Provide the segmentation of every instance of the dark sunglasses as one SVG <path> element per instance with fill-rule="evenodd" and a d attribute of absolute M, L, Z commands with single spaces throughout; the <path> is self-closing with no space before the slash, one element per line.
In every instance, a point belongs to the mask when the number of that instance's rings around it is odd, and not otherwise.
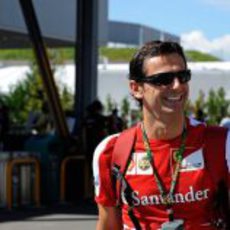
<path fill-rule="evenodd" d="M 151 84 L 158 86 L 162 86 L 162 85 L 166 86 L 171 84 L 174 80 L 176 78 L 178 79 L 181 84 L 187 83 L 191 78 L 191 72 L 188 68 L 187 70 L 184 70 L 176 72 L 168 72 L 156 74 L 149 76 L 147 76 L 143 78 L 137 80 L 137 82 L 143 82 Z"/>

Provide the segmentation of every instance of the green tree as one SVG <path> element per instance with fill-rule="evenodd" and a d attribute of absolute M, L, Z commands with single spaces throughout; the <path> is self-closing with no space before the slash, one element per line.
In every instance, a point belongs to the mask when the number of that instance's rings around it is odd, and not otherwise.
<path fill-rule="evenodd" d="M 201 121 L 205 121 L 206 119 L 206 115 L 207 117 L 205 110 L 206 106 L 205 101 L 205 95 L 203 91 L 201 90 L 200 89 L 198 97 L 195 102 L 193 108 L 193 112 L 196 118 Z"/>
<path fill-rule="evenodd" d="M 195 101 L 194 108 L 196 112 L 198 109 L 204 109 L 205 105 L 205 95 L 203 91 L 201 90 L 200 89 L 197 100 Z"/>
<path fill-rule="evenodd" d="M 26 79 L 19 82 L 15 85 L 11 87 L 9 93 L 3 96 L 3 100 L 10 109 L 10 116 L 11 120 L 15 123 L 22 124 L 26 122 L 28 116 L 31 111 L 41 111 L 42 104 L 46 98 L 43 85 L 42 79 L 39 71 L 37 66 L 33 60 L 31 65 L 31 69 L 26 75 Z M 64 110 L 68 110 L 72 109 L 73 103 L 73 96 L 67 88 L 66 86 L 57 85 L 59 93 L 62 106 Z M 52 65 L 52 69 L 53 73 L 57 70 L 54 65 Z"/>
<path fill-rule="evenodd" d="M 230 101 L 226 99 L 226 95 L 225 91 L 223 87 L 220 87 L 217 91 L 217 99 L 216 99 L 218 106 L 218 115 L 217 120 L 218 124 L 219 124 L 222 118 L 228 116 L 228 111 L 230 103 Z"/>
<path fill-rule="evenodd" d="M 209 124 L 215 124 L 217 123 L 217 119 L 216 119 L 218 112 L 216 97 L 216 93 L 212 88 L 209 92 L 209 93 L 206 104 L 207 112 L 208 116 L 208 120 Z"/>
<path fill-rule="evenodd" d="M 230 103 L 230 101 L 226 99 L 226 95 L 223 87 L 220 87 L 217 91 L 211 90 L 210 91 L 206 102 L 205 105 L 209 118 L 208 120 L 209 124 L 219 124 L 221 119 L 226 116 L 228 115 L 228 111 Z"/>
<path fill-rule="evenodd" d="M 126 97 L 122 99 L 121 104 L 121 116 L 125 118 L 126 117 L 129 115 L 130 111 L 130 105 L 129 101 L 127 97 Z"/>
<path fill-rule="evenodd" d="M 63 86 L 61 90 L 61 87 L 59 87 L 60 97 L 62 107 L 64 111 L 71 110 L 73 109 L 74 103 L 74 96 L 70 91 L 67 86 Z"/>
<path fill-rule="evenodd" d="M 112 100 L 111 95 L 107 95 L 106 100 L 106 113 L 110 114 L 115 107 L 116 107 L 116 103 Z"/>
<path fill-rule="evenodd" d="M 11 113 L 10 112 L 11 119 L 13 122 L 18 123 L 24 123 L 26 120 L 28 116 L 29 111 L 41 110 L 41 105 L 42 103 L 38 96 L 42 91 L 42 83 L 40 77 L 39 77 L 37 68 L 35 64 L 33 63 L 31 67 L 31 71 L 26 74 L 26 79 L 18 82 L 17 84 L 11 87 L 9 92 L 5 97 L 5 103 L 9 106 Z"/>

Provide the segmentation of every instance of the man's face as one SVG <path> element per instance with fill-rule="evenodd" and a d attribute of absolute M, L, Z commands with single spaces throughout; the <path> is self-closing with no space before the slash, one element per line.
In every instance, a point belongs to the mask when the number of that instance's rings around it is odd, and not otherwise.
<path fill-rule="evenodd" d="M 144 116 L 152 116 L 158 119 L 163 119 L 168 116 L 172 117 L 177 116 L 183 114 L 184 110 L 184 106 L 187 99 L 189 90 L 188 83 L 180 83 L 177 77 L 175 77 L 171 84 L 165 85 L 155 85 L 148 83 L 139 83 L 139 99 L 141 99 L 143 103 L 143 110 Z M 144 63 L 144 70 L 145 76 L 150 76 L 161 73 L 170 72 L 176 72 L 181 71 L 186 69 L 185 64 L 181 56 L 176 53 L 166 55 L 158 56 L 147 59 Z"/>

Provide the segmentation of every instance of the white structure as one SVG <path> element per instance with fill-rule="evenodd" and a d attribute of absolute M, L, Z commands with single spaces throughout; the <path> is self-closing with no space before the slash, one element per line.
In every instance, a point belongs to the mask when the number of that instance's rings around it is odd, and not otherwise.
<path fill-rule="evenodd" d="M 230 62 L 206 62 L 204 63 L 188 63 L 188 67 L 192 70 L 192 79 L 190 85 L 190 97 L 192 101 L 195 101 L 198 95 L 201 89 L 207 97 L 210 88 L 216 90 L 222 87 L 224 88 L 228 98 L 230 99 Z M 128 87 L 128 64 L 98 64 L 98 97 L 102 102 L 106 103 L 106 98 L 110 95 L 113 100 L 118 104 L 126 97 L 128 97 L 130 101 L 133 108 L 135 108 L 136 104 L 129 94 Z M 0 93 L 7 93 L 13 85 L 17 84 L 17 81 L 22 80 L 26 77 L 26 72 L 30 71 L 29 66 L 23 65 L 16 66 L 1 66 L 0 71 Z M 71 91 L 74 92 L 75 69 L 73 64 L 69 64 L 64 66 L 60 66 L 56 74 L 55 79 L 59 85 L 66 84 Z"/>

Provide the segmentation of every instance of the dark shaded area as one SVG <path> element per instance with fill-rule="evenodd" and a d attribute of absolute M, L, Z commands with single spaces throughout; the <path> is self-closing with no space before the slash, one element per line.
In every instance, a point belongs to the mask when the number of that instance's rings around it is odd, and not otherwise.
<path fill-rule="evenodd" d="M 38 208 L 26 207 L 18 209 L 14 209 L 13 211 L 8 211 L 4 209 L 0 211 L 0 222 L 19 221 L 34 217 L 41 217 L 45 215 L 52 214 L 74 214 L 93 215 L 97 215 L 97 209 L 95 204 L 91 202 L 87 201 L 80 201 L 73 205 L 68 204 L 62 205 L 58 205 Z M 96 220 L 95 219 L 95 217 L 92 217 L 92 219 L 90 217 L 89 220 Z M 51 221 L 46 219 L 45 220 L 41 219 L 41 221 Z M 85 218 L 81 220 L 87 220 Z M 77 219 L 78 221 L 82 219 Z M 70 221 L 69 218 L 68 221 Z"/>
<path fill-rule="evenodd" d="M 11 49 L 20 47 L 21 48 L 30 48 L 32 47 L 31 42 L 27 34 L 26 35 L 22 33 L 18 32 L 14 32 L 2 29 L 0 31 L 0 48 L 3 49 Z M 47 38 L 43 37 L 43 38 L 45 42 L 48 47 L 56 47 L 54 48 L 61 47 L 73 47 L 74 43 L 75 42 L 63 41 L 65 40 Z"/>
<path fill-rule="evenodd" d="M 84 163 L 83 165 L 81 161 L 75 160 L 73 161 L 68 163 L 68 165 L 66 173 L 66 198 L 67 202 L 71 202 L 73 204 L 80 202 L 84 197 L 84 182 L 85 176 L 83 172 L 84 172 Z"/>
<path fill-rule="evenodd" d="M 16 132 L 10 133 L 4 144 L 4 151 L 25 151 L 29 154 L 34 153 L 39 160 L 41 167 L 41 201 L 42 205 L 50 205 L 58 202 L 59 196 L 60 165 L 64 157 L 79 153 L 75 150 L 81 149 L 69 134 L 65 118 L 54 82 L 53 75 L 44 44 L 44 39 L 42 36 L 37 18 L 35 12 L 32 1 L 24 0 L 19 0 L 20 4 L 29 35 L 37 62 L 41 75 L 47 99 L 47 104 L 55 124 L 55 133 L 57 136 L 44 135 L 31 136 L 26 133 L 20 133 Z M 98 2 L 90 0 L 85 1 L 79 0 L 77 7 L 78 12 L 77 41 L 76 46 L 79 50 L 76 57 L 76 61 L 78 65 L 78 76 L 84 76 L 84 78 L 78 77 L 77 88 L 77 93 L 79 92 L 76 98 L 75 109 L 78 123 L 81 119 L 81 114 L 86 105 L 94 99 L 96 95 L 97 67 L 97 38 L 97 18 Z M 84 177 L 82 165 L 75 165 L 70 162 L 67 168 L 67 199 L 74 203 L 82 200 L 84 195 L 83 186 Z M 13 178 L 10 178 L 13 186 L 18 188 L 13 188 L 17 202 L 14 203 L 20 204 L 22 199 L 20 192 L 26 180 L 30 181 L 26 189 L 31 191 L 30 184 L 33 180 L 33 173 L 23 180 L 20 169 L 18 169 Z M 24 46 L 27 42 L 27 37 L 25 41 L 19 33 L 12 34 L 23 42 Z M 12 156 L 5 158 L 5 164 Z M 3 40 L 8 41 L 9 37 L 5 36 Z M 22 157 L 14 155 L 15 159 Z"/>

